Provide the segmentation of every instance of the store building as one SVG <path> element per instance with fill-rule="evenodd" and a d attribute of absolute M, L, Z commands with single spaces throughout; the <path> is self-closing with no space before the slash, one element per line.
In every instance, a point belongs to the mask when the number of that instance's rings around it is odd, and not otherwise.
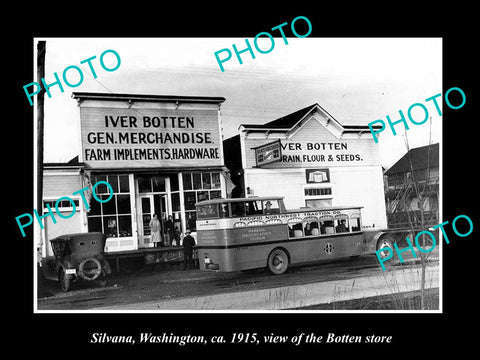
<path fill-rule="evenodd" d="M 343 125 L 318 104 L 314 104 L 263 125 L 244 124 L 239 127 L 241 133 L 224 141 L 225 163 L 230 170 L 235 187 L 232 196 L 266 196 L 279 195 L 284 196 L 287 209 L 309 208 L 333 206 L 362 206 L 363 228 L 387 228 L 382 167 L 379 160 L 378 146 L 373 139 L 368 126 L 360 125 Z"/>
<path fill-rule="evenodd" d="M 76 215 L 53 223 L 49 217 L 45 219 L 44 240 L 44 255 L 52 255 L 48 240 L 64 233 L 101 231 L 107 235 L 106 252 L 114 252 L 152 247 L 149 222 L 155 212 L 162 222 L 162 233 L 166 232 L 165 221 L 172 215 L 173 227 L 183 234 L 187 228 L 195 232 L 195 203 L 202 200 L 226 197 L 226 184 L 230 181 L 225 169 L 222 142 L 222 129 L 219 110 L 224 97 L 169 96 L 91 93 L 72 93 L 78 104 L 80 153 L 77 161 L 66 164 L 46 164 L 44 174 L 44 204 L 58 200 L 61 196 L 71 196 L 76 206 Z M 107 181 L 113 189 L 113 197 L 107 202 L 102 203 L 94 200 L 89 196 L 89 209 L 84 205 L 80 195 L 72 197 L 72 193 L 87 186 L 91 189 L 99 181 Z M 101 200 L 111 197 L 107 186 L 101 185 L 96 187 L 96 194 Z M 65 210 L 60 204 L 59 211 L 72 212 L 72 204 L 67 202 Z"/>

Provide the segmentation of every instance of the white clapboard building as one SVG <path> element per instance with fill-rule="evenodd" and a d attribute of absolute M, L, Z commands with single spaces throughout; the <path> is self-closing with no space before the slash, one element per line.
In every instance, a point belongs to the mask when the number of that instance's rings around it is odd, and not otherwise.
<path fill-rule="evenodd" d="M 386 228 L 387 224 L 386 217 L 382 168 L 380 164 L 378 146 L 374 141 L 368 127 L 364 125 L 343 125 L 318 104 L 314 104 L 263 125 L 243 124 L 239 127 L 239 134 L 224 141 L 225 162 L 232 174 L 232 179 L 236 186 L 232 196 L 266 196 L 279 195 L 284 196 L 287 209 L 310 208 L 320 208 L 330 206 L 362 206 L 363 228 Z"/>

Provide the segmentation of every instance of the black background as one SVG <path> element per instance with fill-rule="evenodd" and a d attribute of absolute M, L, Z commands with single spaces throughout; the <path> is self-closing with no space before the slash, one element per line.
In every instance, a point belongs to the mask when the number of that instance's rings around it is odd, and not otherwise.
<path fill-rule="evenodd" d="M 219 358 L 225 348 L 232 357 L 241 351 L 256 352 L 268 357 L 272 351 L 280 350 L 283 357 L 307 351 L 312 359 L 349 351 L 353 355 L 403 356 L 438 355 L 449 349 L 465 354 L 475 345 L 476 323 L 473 318 L 476 313 L 476 266 L 479 218 L 476 206 L 477 154 L 476 141 L 478 116 L 475 110 L 479 93 L 473 81 L 478 80 L 478 70 L 473 66 L 477 51 L 473 28 L 476 21 L 468 19 L 475 10 L 448 4 L 443 7 L 439 3 L 422 9 L 417 4 L 389 3 L 380 8 L 362 2 L 353 7 L 347 3 L 340 3 L 338 8 L 328 7 L 323 3 L 310 2 L 301 6 L 288 3 L 251 7 L 244 3 L 223 3 L 218 6 L 197 3 L 194 7 L 183 2 L 167 6 L 163 3 L 125 3 L 111 3 L 103 10 L 93 3 L 72 4 L 70 8 L 40 5 L 19 11 L 16 20 L 2 25 L 7 38 L 2 53 L 4 67 L 3 98 L 3 160 L 4 223 L 7 229 L 4 237 L 3 260 L 3 280 L 4 316 L 2 324 L 7 333 L 6 344 L 18 354 L 33 351 L 33 356 L 54 358 L 102 352 L 108 355 L 163 357 L 168 352 L 173 356 L 183 356 Z M 308 17 L 314 27 L 310 37 L 443 37 L 443 94 L 451 87 L 461 87 L 468 99 L 463 109 L 453 110 L 443 103 L 443 219 L 451 222 L 458 214 L 467 214 L 473 221 L 475 229 L 469 237 L 459 238 L 449 230 L 450 244 L 444 246 L 443 279 L 443 314 L 392 313 L 388 314 L 213 314 L 34 314 L 33 279 L 33 243 L 31 230 L 26 238 L 22 238 L 15 221 L 15 216 L 32 210 L 35 205 L 33 194 L 33 134 L 35 120 L 22 86 L 35 80 L 33 62 L 34 37 L 122 37 L 233 36 L 248 38 L 301 15 Z M 284 345 L 185 345 L 97 345 L 89 343 L 93 331 L 122 335 L 133 335 L 143 332 L 203 335 L 224 335 L 228 340 L 233 332 L 285 335 L 293 336 L 301 333 L 367 335 L 393 335 L 392 344 L 322 344 L 295 346 L 288 343 Z"/>

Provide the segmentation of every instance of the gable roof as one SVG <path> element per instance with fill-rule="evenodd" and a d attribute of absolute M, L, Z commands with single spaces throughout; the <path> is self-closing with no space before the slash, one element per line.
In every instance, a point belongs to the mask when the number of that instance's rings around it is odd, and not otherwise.
<path fill-rule="evenodd" d="M 407 172 L 411 171 L 409 157 L 410 157 L 412 162 L 412 166 L 414 170 L 422 169 L 426 169 L 429 164 L 429 168 L 439 167 L 439 143 L 433 144 L 411 149 L 399 160 L 393 165 L 385 172 L 386 175 L 390 175 Z M 429 147 L 430 149 L 430 155 L 429 152 Z"/>
<path fill-rule="evenodd" d="M 280 130 L 289 130 L 293 128 L 308 114 L 317 108 L 326 114 L 330 120 L 334 121 L 344 129 L 344 131 L 360 131 L 369 130 L 369 127 L 366 125 L 343 125 L 339 123 L 339 122 L 317 103 L 315 103 L 306 107 L 284 116 L 277 119 L 269 122 L 262 125 L 250 124 L 241 124 L 241 128 L 242 127 L 248 130 L 256 130 L 254 129 L 263 130 L 271 129 Z M 380 126 L 373 126 L 373 128 L 380 128 Z"/>

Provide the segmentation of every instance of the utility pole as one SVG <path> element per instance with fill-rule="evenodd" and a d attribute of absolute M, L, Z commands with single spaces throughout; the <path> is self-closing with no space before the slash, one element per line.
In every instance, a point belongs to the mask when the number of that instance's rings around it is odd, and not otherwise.
<path fill-rule="evenodd" d="M 45 89 L 42 87 L 37 95 L 37 208 L 36 206 L 37 211 L 41 216 L 43 213 L 43 163 L 44 155 L 43 157 L 44 149 L 44 97 Z M 45 70 L 46 41 L 39 41 L 37 45 L 37 84 L 42 84 L 41 79 L 44 78 Z"/>

